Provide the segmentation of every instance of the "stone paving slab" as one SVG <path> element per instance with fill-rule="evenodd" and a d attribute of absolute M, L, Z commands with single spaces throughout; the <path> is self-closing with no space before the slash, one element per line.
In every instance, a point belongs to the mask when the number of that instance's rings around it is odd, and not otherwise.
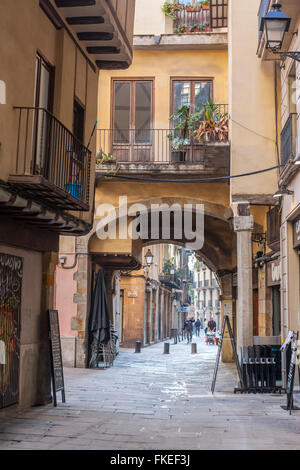
<path fill-rule="evenodd" d="M 183 342 L 170 346 L 170 355 L 163 355 L 163 343 L 142 349 L 141 354 L 135 354 L 131 349 L 122 349 L 113 368 L 104 370 L 65 369 L 66 397 L 68 403 L 59 403 L 57 409 L 51 405 L 31 409 L 14 417 L 5 417 L 0 422 L 0 450 L 77 450 L 155 450 L 226 449 L 249 450 L 300 449 L 300 412 L 293 412 L 292 417 L 279 407 L 287 401 L 285 395 L 263 395 L 233 394 L 236 383 L 235 365 L 229 364 L 220 364 L 216 387 L 216 392 L 213 397 L 210 390 L 217 348 L 205 346 L 203 338 L 196 338 L 198 354 L 191 356 L 191 346 Z"/>

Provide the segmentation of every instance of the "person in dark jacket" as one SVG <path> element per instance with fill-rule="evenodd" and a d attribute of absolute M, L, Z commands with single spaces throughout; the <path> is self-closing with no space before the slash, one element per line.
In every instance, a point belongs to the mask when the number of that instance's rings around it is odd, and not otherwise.
<path fill-rule="evenodd" d="M 193 322 L 187 318 L 185 322 L 185 329 L 187 337 L 187 341 L 189 344 L 192 340 L 193 330 Z"/>
<path fill-rule="evenodd" d="M 196 336 L 200 337 L 198 336 L 200 336 L 200 331 L 201 323 L 199 319 L 197 319 L 195 323 L 196 332 Z"/>

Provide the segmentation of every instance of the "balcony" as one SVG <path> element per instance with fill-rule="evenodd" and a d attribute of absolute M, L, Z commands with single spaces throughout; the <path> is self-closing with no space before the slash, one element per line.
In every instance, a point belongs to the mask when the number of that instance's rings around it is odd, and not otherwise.
<path fill-rule="evenodd" d="M 297 113 L 291 113 L 288 118 L 286 123 L 281 133 L 281 162 L 284 166 L 290 161 L 294 160 L 296 153 L 296 149 L 297 127 Z"/>
<path fill-rule="evenodd" d="M 91 152 L 54 116 L 44 109 L 29 107 L 15 107 L 18 114 L 16 138 L 16 164 L 15 171 L 9 176 L 8 183 L 16 189 L 21 191 L 22 195 L 28 199 L 35 200 L 55 209 L 89 211 L 89 197 Z"/>
<path fill-rule="evenodd" d="M 176 18 L 174 21 L 174 33 L 184 34 L 210 32 L 214 29 L 223 28 L 227 28 L 227 12 L 228 4 L 227 0 L 211 0 L 210 5 L 199 7 L 188 6 L 175 12 Z"/>
<path fill-rule="evenodd" d="M 66 28 L 57 12 L 63 15 L 67 24 L 67 29 L 71 28 L 75 33 L 79 41 L 82 45 L 82 53 L 88 52 L 99 69 L 104 69 L 108 70 L 117 69 L 126 69 L 131 65 L 132 59 L 132 48 L 135 4 L 135 0 L 123 0 L 119 2 L 114 1 L 82 0 L 54 0 L 55 8 L 52 0 L 39 0 L 40 6 L 49 17 L 57 29 Z"/>
<path fill-rule="evenodd" d="M 163 274 L 159 275 L 159 280 L 162 284 L 171 289 L 175 289 L 180 290 L 182 289 L 182 283 L 180 279 L 175 275 L 168 275 Z"/>
<path fill-rule="evenodd" d="M 199 165 L 203 170 L 210 169 L 215 174 L 218 169 L 222 175 L 227 174 L 229 167 L 229 150 L 227 105 L 215 105 L 222 120 L 213 120 L 201 121 L 199 129 L 195 131 L 191 130 L 159 129 L 99 129 L 97 142 L 100 150 L 97 161 L 98 169 L 104 165 L 116 163 L 120 164 L 155 165 L 159 164 L 164 166 L 182 164 L 186 167 L 190 164 Z"/>

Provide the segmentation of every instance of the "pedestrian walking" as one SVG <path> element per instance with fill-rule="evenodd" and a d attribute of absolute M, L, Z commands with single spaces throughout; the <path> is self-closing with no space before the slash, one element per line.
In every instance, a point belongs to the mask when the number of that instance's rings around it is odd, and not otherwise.
<path fill-rule="evenodd" d="M 193 325 L 192 321 L 187 318 L 185 322 L 185 328 L 187 339 L 187 343 L 190 343 L 192 341 L 193 329 Z"/>
<path fill-rule="evenodd" d="M 195 323 L 196 332 L 196 336 L 200 337 L 198 336 L 200 336 L 200 331 L 201 323 L 199 319 L 197 319 Z"/>

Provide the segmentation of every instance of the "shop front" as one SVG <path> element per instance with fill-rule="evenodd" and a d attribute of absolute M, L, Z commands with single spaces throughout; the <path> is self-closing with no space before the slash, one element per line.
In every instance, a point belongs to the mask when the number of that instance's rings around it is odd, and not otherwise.
<path fill-rule="evenodd" d="M 272 260 L 267 263 L 267 286 L 271 291 L 272 315 L 272 336 L 279 336 L 281 333 L 281 261 L 279 255 L 277 258 Z"/>

